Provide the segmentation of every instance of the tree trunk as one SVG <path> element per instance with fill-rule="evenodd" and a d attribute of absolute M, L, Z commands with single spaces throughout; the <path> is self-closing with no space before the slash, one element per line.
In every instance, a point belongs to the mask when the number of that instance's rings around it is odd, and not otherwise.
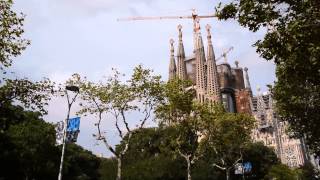
<path fill-rule="evenodd" d="M 117 176 L 116 180 L 121 180 L 121 169 L 122 167 L 121 166 L 123 165 L 121 164 L 122 162 L 121 158 L 122 160 L 121 156 L 119 157 L 117 157 Z"/>
<path fill-rule="evenodd" d="M 187 174 L 188 180 L 191 180 L 191 163 L 189 158 L 186 158 L 187 162 Z"/>
<path fill-rule="evenodd" d="M 230 178 L 230 171 L 227 167 L 226 172 L 226 180 L 229 180 Z"/>

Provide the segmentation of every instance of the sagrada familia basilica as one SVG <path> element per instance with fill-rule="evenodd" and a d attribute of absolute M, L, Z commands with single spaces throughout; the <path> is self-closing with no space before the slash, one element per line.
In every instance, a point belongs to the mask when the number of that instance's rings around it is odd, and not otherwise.
<path fill-rule="evenodd" d="M 169 67 L 169 79 L 178 78 L 191 81 L 196 92 L 196 98 L 200 103 L 207 102 L 213 102 L 222 103 L 228 112 L 237 113 L 246 113 L 252 115 L 256 120 L 256 127 L 252 133 L 252 138 L 254 142 L 262 142 L 267 146 L 272 147 L 282 163 L 286 164 L 291 167 L 298 167 L 304 164 L 308 159 L 307 151 L 302 139 L 294 139 L 290 138 L 286 130 L 288 127 L 287 123 L 278 116 L 275 110 L 274 101 L 270 93 L 262 93 L 258 90 L 257 95 L 253 95 L 249 81 L 248 68 L 242 68 L 236 60 L 234 68 L 226 61 L 217 65 L 211 36 L 210 25 L 206 25 L 207 41 L 207 52 L 205 50 L 199 23 L 195 23 L 194 32 L 194 48 L 193 55 L 187 58 L 185 54 L 183 41 L 182 26 L 178 25 L 178 30 L 179 34 L 177 50 L 175 55 L 174 48 L 174 41 L 170 40 L 171 51 Z"/>

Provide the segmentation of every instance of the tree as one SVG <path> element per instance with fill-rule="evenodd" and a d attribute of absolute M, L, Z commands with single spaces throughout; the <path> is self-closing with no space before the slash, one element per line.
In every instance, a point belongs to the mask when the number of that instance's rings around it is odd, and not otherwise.
<path fill-rule="evenodd" d="M 280 162 L 275 153 L 274 150 L 266 146 L 261 142 L 257 142 L 259 143 L 251 143 L 244 147 L 243 152 L 243 162 L 250 162 L 252 166 L 252 169 L 250 173 L 246 174 L 246 179 L 263 179 L 269 171 L 272 166 L 275 165 L 280 164 Z"/>
<path fill-rule="evenodd" d="M 106 147 L 117 159 L 117 179 L 121 180 L 122 159 L 127 152 L 130 145 L 131 138 L 134 132 L 133 129 L 140 129 L 144 127 L 146 122 L 150 119 L 154 108 L 159 98 L 161 98 L 161 85 L 162 83 L 159 76 L 152 75 L 152 71 L 144 68 L 140 65 L 135 68 L 133 74 L 129 80 L 125 82 L 120 82 L 120 72 L 115 71 L 114 75 L 105 82 L 95 83 L 89 81 L 84 78 L 83 79 L 78 75 L 76 75 L 67 83 L 79 86 L 80 87 L 81 97 L 85 103 L 81 103 L 82 109 L 78 112 L 81 114 L 94 114 L 98 117 L 98 121 L 95 124 L 97 128 L 97 133 L 95 136 L 98 140 L 103 142 Z M 102 132 L 101 122 L 106 119 L 102 117 L 107 114 L 111 114 L 114 119 L 114 124 L 119 134 L 120 138 L 125 145 L 122 149 L 117 151 L 113 146 L 109 144 L 106 135 Z M 139 119 L 128 119 L 128 115 L 134 113 Z"/>
<path fill-rule="evenodd" d="M 187 179 L 191 180 L 191 175 L 192 167 L 198 159 L 202 156 L 203 152 L 201 152 L 202 148 L 202 143 L 200 138 L 202 134 L 202 127 L 201 125 L 205 118 L 209 117 L 211 112 L 208 105 L 203 105 L 198 103 L 194 101 L 194 94 L 195 94 L 193 89 L 189 90 L 185 89 L 191 82 L 178 79 L 173 79 L 168 82 L 165 85 L 162 96 L 164 97 L 160 102 L 156 109 L 156 115 L 159 122 L 161 126 L 172 126 L 176 128 L 178 133 L 173 142 L 176 151 L 185 161 L 187 165 Z"/>
<path fill-rule="evenodd" d="M 254 122 L 253 118 L 245 114 L 241 114 L 229 113 L 225 112 L 222 106 L 217 106 L 213 111 L 213 116 L 205 119 L 203 137 L 206 145 L 205 146 L 209 151 L 213 153 L 212 165 L 224 171 L 226 175 L 226 179 L 229 180 L 231 171 L 235 166 L 238 163 L 242 162 L 244 157 L 243 158 L 244 149 L 251 141 L 251 136 L 250 136 L 252 129 L 254 126 Z"/>
<path fill-rule="evenodd" d="M 54 126 L 44 121 L 38 112 L 26 111 L 21 106 L 15 106 L 9 105 L 1 108 L 0 115 L 0 120 L 1 124 L 0 131 L 0 137 L 3 141 L 0 142 L 1 149 L 0 158 L 2 163 L 0 177 L 6 179 L 55 179 L 58 169 L 59 150 L 55 145 L 55 133 Z"/>
<path fill-rule="evenodd" d="M 183 121 L 185 121 L 186 116 L 190 115 L 191 112 L 194 104 L 193 102 L 195 95 L 195 91 L 192 89 L 186 90 L 185 87 L 188 87 L 192 85 L 190 81 L 182 80 L 177 78 L 171 80 L 164 84 L 162 91 L 162 96 L 163 98 L 157 106 L 155 110 L 157 118 L 159 121 L 160 125 L 169 125 L 177 124 Z"/>
<path fill-rule="evenodd" d="M 186 179 L 187 175 L 185 172 L 187 167 L 186 160 L 176 152 L 176 139 L 180 133 L 178 128 L 174 126 L 167 126 L 169 127 L 149 128 L 138 129 L 132 136 L 131 143 L 126 155 L 123 159 L 123 179 L 129 179 Z M 250 143 L 242 149 L 243 158 L 241 162 L 250 162 L 252 165 L 252 171 L 245 175 L 245 179 L 263 179 L 269 171 L 272 166 L 280 163 L 273 150 L 265 146 L 261 143 Z M 203 153 L 202 157 L 193 166 L 191 175 L 193 179 L 224 179 L 226 176 L 224 172 L 217 168 L 212 166 L 213 161 L 218 161 L 221 159 L 208 147 Z M 105 165 L 100 169 L 104 172 L 101 178 L 104 179 L 114 179 L 116 176 L 116 159 L 109 159 L 105 160 Z M 243 179 L 239 175 L 237 176 L 231 172 L 229 176 L 233 179 Z M 121 149 L 126 144 L 120 143 L 117 148 Z"/>
<path fill-rule="evenodd" d="M 299 176 L 299 179 L 302 180 L 314 180 L 319 179 L 320 175 L 320 174 L 319 170 L 314 167 L 310 162 L 305 163 L 302 167 L 301 167 L 296 170 Z"/>
<path fill-rule="evenodd" d="M 4 67 L 8 67 L 12 65 L 12 57 L 15 57 L 21 54 L 21 53 L 30 43 L 30 41 L 23 38 L 22 37 L 22 36 L 24 32 L 23 28 L 24 16 L 22 13 L 18 14 L 11 9 L 13 4 L 13 0 L 0 0 L 0 56 L 0 70 L 3 71 Z"/>
<path fill-rule="evenodd" d="M 61 146 L 56 146 L 56 133 L 53 125 L 44 121 L 41 117 L 41 113 L 39 112 L 26 111 L 20 106 L 7 105 L 0 109 L 0 162 L 0 179 L 56 179 L 58 174 Z M 66 152 L 67 156 L 65 162 L 64 176 L 65 175 L 67 179 L 90 179 L 94 180 L 100 177 L 99 169 L 100 159 L 90 152 L 75 144 L 70 144 Z"/>
<path fill-rule="evenodd" d="M 99 168 L 100 179 L 103 180 L 112 180 L 116 179 L 117 175 L 117 162 L 116 158 L 112 157 L 110 158 L 101 158 L 101 160 Z"/>
<path fill-rule="evenodd" d="M 177 147 L 176 140 L 180 134 L 179 128 L 172 126 L 167 127 L 147 128 L 138 130 L 132 137 L 130 146 L 126 155 L 123 160 L 123 179 L 166 179 L 170 180 L 183 179 L 187 179 L 188 174 L 186 173 L 187 165 L 185 158 L 180 155 L 177 151 Z M 192 179 L 221 179 L 220 173 L 211 167 L 206 160 L 210 155 L 206 154 L 193 165 L 192 172 Z M 125 146 L 122 143 L 117 146 Z"/>
<path fill-rule="evenodd" d="M 173 143 L 178 134 L 178 129 L 171 127 L 166 128 L 145 128 L 137 130 L 132 136 L 130 146 L 126 155 L 123 160 L 124 164 L 123 169 L 123 175 L 124 179 L 170 179 L 186 179 L 184 159 L 175 153 L 175 147 Z M 117 148 L 121 149 L 126 144 L 120 143 Z"/>
<path fill-rule="evenodd" d="M 32 110 L 37 110 L 44 114 L 48 113 L 45 107 L 51 99 L 51 95 L 55 93 L 54 90 L 54 83 L 45 77 L 42 81 L 33 82 L 25 78 L 23 79 L 4 79 L 3 83 L 0 82 L 0 107 L 2 107 L 13 102 L 20 102 L 25 108 L 29 108 Z"/>
<path fill-rule="evenodd" d="M 242 114 L 226 113 L 221 104 L 217 104 L 208 103 L 200 104 L 194 101 L 195 92 L 191 89 L 186 89 L 190 82 L 177 79 L 171 79 L 165 86 L 163 100 L 156 109 L 156 115 L 162 126 L 171 126 L 176 128 L 178 132 L 177 137 L 171 139 L 175 139 L 175 147 L 178 154 L 185 159 L 187 166 L 187 176 L 189 180 L 191 177 L 192 167 L 199 158 L 203 157 L 208 151 L 213 153 L 206 156 L 206 159 L 211 159 L 211 164 L 225 171 L 228 180 L 230 176 L 230 172 L 234 165 L 243 159 L 243 149 L 251 141 L 250 134 L 254 123 L 253 119 L 249 116 Z"/>
<path fill-rule="evenodd" d="M 55 131 L 53 125 L 50 125 L 43 121 L 38 119 L 34 120 L 31 119 L 26 122 L 12 126 L 9 129 L 7 133 L 11 141 L 15 145 L 15 149 L 19 162 L 20 167 L 24 175 L 25 179 L 31 179 L 54 178 L 57 173 L 58 165 L 57 167 L 58 157 L 58 151 L 55 145 Z"/>
<path fill-rule="evenodd" d="M 272 166 L 270 170 L 266 176 L 265 179 L 268 179 L 273 180 L 271 179 L 287 180 L 298 179 L 298 175 L 296 171 L 283 164 L 280 164 Z"/>
<path fill-rule="evenodd" d="M 13 1 L 11 0 L 0 0 L 0 71 L 4 76 L 0 78 L 0 106 L 1 108 L 6 104 L 10 103 L 14 101 L 19 102 L 27 108 L 31 108 L 33 110 L 39 110 L 42 114 L 47 113 L 44 107 L 48 102 L 53 92 L 54 83 L 49 80 L 50 79 L 44 78 L 42 81 L 34 82 L 31 81 L 26 78 L 20 79 L 12 79 L 5 76 L 7 69 L 12 65 L 13 57 L 20 55 L 25 48 L 30 44 L 30 41 L 25 39 L 22 37 L 24 32 L 23 28 L 24 16 L 22 13 L 20 14 L 15 13 L 12 9 Z"/>
<path fill-rule="evenodd" d="M 64 165 L 64 178 L 70 180 L 97 180 L 101 177 L 99 170 L 101 159 L 96 156 L 90 151 L 86 150 L 80 146 L 75 144 L 71 143 L 66 150 L 66 157 Z M 56 179 L 56 175 L 55 173 L 55 177 Z"/>
<path fill-rule="evenodd" d="M 305 138 L 308 146 L 316 152 L 320 150 L 320 134 L 318 130 L 320 127 L 320 123 L 318 123 L 320 107 L 320 45 L 320 6 L 318 0 L 306 0 L 302 1 L 282 0 L 234 0 L 223 6 L 219 5 L 216 9 L 219 19 L 227 19 L 232 18 L 238 21 L 241 26 L 248 27 L 253 33 L 266 26 L 267 30 L 263 40 L 258 41 L 253 45 L 257 48 L 257 52 L 265 59 L 274 61 L 276 65 L 276 72 L 277 80 L 272 90 L 277 109 L 282 118 L 290 123 L 292 129 L 296 136 Z"/>

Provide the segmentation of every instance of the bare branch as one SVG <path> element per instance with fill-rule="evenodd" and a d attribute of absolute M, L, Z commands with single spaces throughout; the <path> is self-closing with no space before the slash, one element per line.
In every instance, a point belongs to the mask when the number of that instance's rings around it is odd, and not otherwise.
<path fill-rule="evenodd" d="M 140 127 L 140 129 L 143 128 L 144 125 L 146 121 L 150 118 L 151 114 L 151 112 L 153 108 L 152 105 L 149 109 L 147 106 L 148 105 L 145 105 L 146 107 L 144 111 L 146 114 L 144 118 L 141 122 Z"/>
<path fill-rule="evenodd" d="M 123 134 L 118 124 L 118 118 L 116 118 L 115 125 L 118 131 L 120 137 L 123 139 Z"/>
<path fill-rule="evenodd" d="M 240 149 L 240 155 L 239 159 L 236 160 L 230 168 L 231 168 L 237 164 L 241 159 L 242 161 L 242 154 Z"/>
<path fill-rule="evenodd" d="M 203 155 L 204 154 L 200 154 L 198 155 L 194 155 L 191 161 L 191 165 L 192 164 L 196 163 L 194 162 L 200 159 L 198 158 L 201 158 Z"/>
<path fill-rule="evenodd" d="M 180 150 L 181 149 L 178 149 L 178 153 L 187 160 L 189 160 L 189 157 L 191 156 L 183 154 Z"/>
<path fill-rule="evenodd" d="M 222 170 L 226 170 L 228 168 L 220 166 L 219 165 L 214 163 L 213 166 L 214 166 Z"/>
<path fill-rule="evenodd" d="M 89 96 L 92 101 L 95 105 L 98 110 L 99 113 L 98 118 L 99 116 L 98 121 L 96 124 L 98 132 L 98 135 L 97 140 L 103 141 L 104 144 L 110 151 L 111 152 L 117 157 L 118 157 L 118 155 L 115 150 L 108 142 L 105 136 L 102 135 L 101 129 L 102 115 L 103 111 L 102 107 L 98 104 L 97 100 L 94 98 L 92 94 L 90 95 L 89 93 Z"/>
<path fill-rule="evenodd" d="M 101 136 L 96 139 L 101 140 L 102 140 L 105 145 L 110 151 L 111 152 L 117 157 L 119 156 L 111 145 L 109 144 L 104 136 Z M 100 131 L 99 134 L 100 136 Z"/>
<path fill-rule="evenodd" d="M 129 134 L 131 131 L 132 130 L 130 130 L 128 122 L 126 120 L 125 113 L 124 115 L 124 110 L 122 109 L 121 108 L 120 112 L 123 122 L 124 123 L 126 128 Z"/>

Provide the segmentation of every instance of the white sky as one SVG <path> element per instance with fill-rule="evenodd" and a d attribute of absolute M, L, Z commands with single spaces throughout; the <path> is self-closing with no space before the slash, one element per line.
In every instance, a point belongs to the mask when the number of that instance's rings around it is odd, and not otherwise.
<path fill-rule="evenodd" d="M 15 9 L 27 15 L 25 25 L 26 36 L 32 42 L 22 56 L 18 57 L 12 69 L 19 75 L 32 78 L 38 80 L 42 77 L 47 77 L 58 82 L 63 82 L 75 72 L 94 80 L 98 80 L 105 75 L 109 75 L 112 67 L 116 68 L 124 73 L 129 74 L 136 65 L 141 64 L 148 68 L 154 69 L 156 73 L 162 75 L 163 79 L 167 79 L 170 53 L 169 46 L 169 38 L 177 39 L 177 24 L 183 24 L 183 38 L 187 57 L 192 54 L 192 20 L 165 20 L 143 21 L 117 22 L 116 18 L 134 16 L 191 15 L 191 9 L 195 8 L 200 15 L 213 13 L 214 7 L 218 2 L 213 0 L 26 0 L 15 0 Z M 228 62 L 234 66 L 235 59 L 239 61 L 241 67 L 248 67 L 251 85 L 253 89 L 259 84 L 265 92 L 265 85 L 271 83 L 275 80 L 274 65 L 260 58 L 252 44 L 257 40 L 263 38 L 263 32 L 253 33 L 240 26 L 234 21 L 220 22 L 215 19 L 201 20 L 203 38 L 206 44 L 205 25 L 209 23 L 212 27 L 212 35 L 216 56 L 220 56 L 222 52 L 232 46 L 234 50 L 228 54 Z M 92 135 L 94 131 L 94 117 L 82 117 L 81 130 L 77 143 L 99 154 L 109 155 L 108 151 L 102 146 L 94 146 L 95 141 Z M 49 106 L 49 114 L 44 118 L 48 121 L 53 122 L 63 120 L 66 115 L 66 99 L 54 99 Z M 111 135 L 110 139 L 113 144 L 118 142 L 111 122 L 106 128 Z M 78 108 L 75 107 L 73 112 Z"/>

